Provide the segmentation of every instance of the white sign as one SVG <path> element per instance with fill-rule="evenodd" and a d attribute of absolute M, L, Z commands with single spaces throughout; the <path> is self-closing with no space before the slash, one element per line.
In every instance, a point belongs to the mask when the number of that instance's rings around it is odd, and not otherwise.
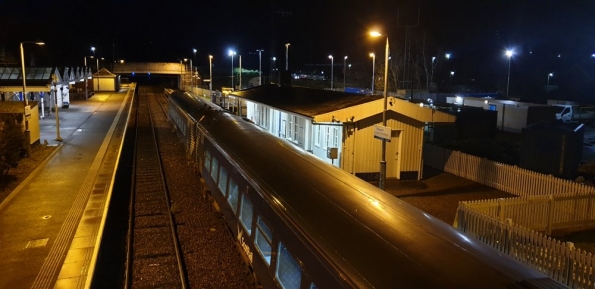
<path fill-rule="evenodd" d="M 375 125 L 374 128 L 374 138 L 375 138 L 388 141 L 389 142 L 390 142 L 391 136 L 391 129 L 392 128 L 378 125 Z"/>

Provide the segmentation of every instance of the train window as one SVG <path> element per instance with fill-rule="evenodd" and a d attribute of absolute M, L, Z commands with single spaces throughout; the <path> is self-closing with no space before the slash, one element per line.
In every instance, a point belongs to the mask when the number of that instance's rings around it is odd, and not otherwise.
<path fill-rule="evenodd" d="M 220 167 L 219 178 L 218 185 L 223 195 L 227 195 L 227 173 L 225 168 L 224 167 Z"/>
<path fill-rule="evenodd" d="M 218 161 L 214 156 L 212 159 L 211 175 L 213 179 L 213 180 L 217 181 L 218 179 L 218 175 L 217 175 L 219 170 L 218 169 Z"/>
<path fill-rule="evenodd" d="M 281 284 L 283 288 L 290 289 L 294 288 L 299 289 L 301 282 L 301 276 L 302 272 L 299 264 L 293 257 L 287 249 L 282 243 L 279 243 L 278 261 L 277 263 L 276 276 Z"/>
<path fill-rule="evenodd" d="M 253 214 L 253 208 L 252 204 L 250 200 L 246 194 L 243 194 L 241 206 L 240 216 L 240 220 L 244 226 L 244 227 L 250 236 L 251 233 L 251 229 Z"/>
<path fill-rule="evenodd" d="M 207 172 L 209 172 L 211 168 L 211 159 L 212 157 L 210 151 L 205 151 L 205 168 Z"/>
<path fill-rule="evenodd" d="M 269 264 L 270 264 L 272 252 L 272 232 L 262 219 L 259 216 L 257 220 L 257 225 L 255 235 L 256 246 L 261 255 L 265 260 Z"/>
<path fill-rule="evenodd" d="M 229 192 L 228 201 L 230 204 L 234 213 L 237 213 L 237 209 L 238 201 L 239 190 L 237 184 L 232 180 L 230 180 L 229 188 Z"/>

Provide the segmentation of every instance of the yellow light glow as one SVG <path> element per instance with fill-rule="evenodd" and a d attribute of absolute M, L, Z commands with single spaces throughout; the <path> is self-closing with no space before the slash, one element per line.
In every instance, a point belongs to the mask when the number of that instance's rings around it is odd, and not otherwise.
<path fill-rule="evenodd" d="M 374 53 L 370 53 L 369 55 L 370 57 L 374 57 L 376 55 Z"/>
<path fill-rule="evenodd" d="M 369 36 L 376 37 L 382 36 L 382 34 L 376 31 L 371 31 L 369 34 L 371 35 Z"/>

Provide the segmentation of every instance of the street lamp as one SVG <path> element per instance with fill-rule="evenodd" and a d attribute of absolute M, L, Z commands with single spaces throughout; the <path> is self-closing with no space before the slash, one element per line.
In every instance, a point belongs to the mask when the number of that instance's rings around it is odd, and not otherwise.
<path fill-rule="evenodd" d="M 93 56 L 84 56 L 84 70 L 83 75 L 84 79 L 85 91 L 85 99 L 88 100 L 88 78 L 86 74 L 87 72 L 87 57 L 93 58 Z"/>
<path fill-rule="evenodd" d="M 239 56 L 239 90 L 243 89 L 242 88 L 242 59 L 240 54 Z"/>
<path fill-rule="evenodd" d="M 259 86 L 262 85 L 262 76 L 261 59 L 261 53 L 265 50 L 259 49 L 257 51 L 259 54 Z"/>
<path fill-rule="evenodd" d="M 508 98 L 509 94 L 509 90 L 510 74 L 510 67 L 511 59 L 514 53 L 515 52 L 511 50 L 507 50 L 506 53 L 507 58 L 508 56 L 508 71 L 507 84 L 506 95 Z"/>
<path fill-rule="evenodd" d="M 331 90 L 333 90 L 333 73 L 334 59 L 332 55 L 329 55 L 328 58 L 331 59 Z"/>
<path fill-rule="evenodd" d="M 210 75 L 209 88 L 211 92 L 212 95 L 212 80 L 213 82 L 212 77 L 212 62 L 213 56 L 211 55 L 209 55 L 209 66 L 210 70 L 209 68 Z"/>
<path fill-rule="evenodd" d="M 291 43 L 287 43 L 285 44 L 286 50 L 286 71 L 288 71 L 288 51 L 290 44 Z"/>
<path fill-rule="evenodd" d="M 549 86 L 549 83 L 550 77 L 553 77 L 553 73 L 549 73 L 547 79 L 547 86 Z"/>
<path fill-rule="evenodd" d="M 385 59 L 384 85 L 384 96 L 383 112 L 382 116 L 383 126 L 386 127 L 387 123 L 386 115 L 387 107 L 387 96 L 388 76 L 389 54 L 389 41 L 388 36 L 386 36 Z M 386 139 L 382 139 L 382 146 L 380 166 L 380 173 L 379 188 L 384 190 L 385 186 L 386 174 L 386 157 L 385 159 L 386 151 Z M 383 35 L 375 31 L 370 32 L 371 37 L 378 37 Z"/>
<path fill-rule="evenodd" d="M 344 56 L 344 64 L 343 69 L 344 81 L 343 85 L 344 84 L 344 90 L 345 92 L 346 80 L 345 82 L 346 78 L 346 61 L 348 58 L 348 56 Z"/>
<path fill-rule="evenodd" d="M 196 59 L 196 57 L 197 49 L 194 49 L 193 47 L 194 59 L 195 61 Z"/>
<path fill-rule="evenodd" d="M 373 60 L 372 61 L 373 65 L 372 70 L 372 83 L 371 87 L 372 95 L 374 94 L 375 74 L 375 53 L 370 53 L 369 56 L 372 57 Z"/>
<path fill-rule="evenodd" d="M 451 53 L 447 53 L 446 52 L 445 57 L 447 60 L 450 59 L 451 55 Z"/>
<path fill-rule="evenodd" d="M 26 152 L 28 157 L 31 157 L 31 140 L 28 119 L 30 116 L 30 108 L 28 102 L 26 87 L 26 74 L 24 60 L 24 51 L 23 44 L 28 43 L 33 43 L 37 45 L 45 45 L 44 41 L 25 41 L 20 43 L 21 65 L 22 70 L 23 88 L 24 109 L 25 121 L 25 142 L 26 142 L 25 146 Z"/>
<path fill-rule="evenodd" d="M 273 69 L 271 71 L 271 83 L 273 80 L 273 76 L 276 76 L 277 71 L 276 64 L 276 57 L 272 57 L 273 63 Z"/>
<path fill-rule="evenodd" d="M 193 69 L 193 64 L 192 59 L 189 59 L 190 63 L 190 72 L 191 72 L 190 74 L 191 78 L 190 76 L 191 80 L 191 91 L 193 87 L 193 76 L 194 78 Z"/>
<path fill-rule="evenodd" d="M 431 74 L 430 83 L 434 82 L 433 81 L 433 75 L 435 64 L 436 57 L 434 56 L 433 55 L 431 62 L 432 60 L 431 65 Z"/>
<path fill-rule="evenodd" d="M 233 66 L 233 56 L 236 55 L 236 52 L 232 50 L 229 50 L 228 54 L 231 58 L 231 88 L 234 89 L 234 83 Z"/>
<path fill-rule="evenodd" d="M 455 73 L 454 71 L 450 71 L 449 85 L 452 86 L 452 77 L 453 77 Z"/>

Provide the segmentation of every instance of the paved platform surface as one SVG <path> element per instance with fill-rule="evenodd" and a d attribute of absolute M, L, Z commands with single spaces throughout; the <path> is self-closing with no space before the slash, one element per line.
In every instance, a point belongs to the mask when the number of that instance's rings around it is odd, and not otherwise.
<path fill-rule="evenodd" d="M 59 124 L 61 141 L 57 141 L 55 112 L 40 120 L 40 142 L 59 146 L 55 153 L 0 204 L 0 288 L 88 288 L 88 274 L 93 271 L 95 257 L 111 189 L 113 176 L 117 163 L 133 94 L 132 88 L 118 92 L 100 92 L 88 100 L 73 101 L 68 109 L 59 109 Z"/>

